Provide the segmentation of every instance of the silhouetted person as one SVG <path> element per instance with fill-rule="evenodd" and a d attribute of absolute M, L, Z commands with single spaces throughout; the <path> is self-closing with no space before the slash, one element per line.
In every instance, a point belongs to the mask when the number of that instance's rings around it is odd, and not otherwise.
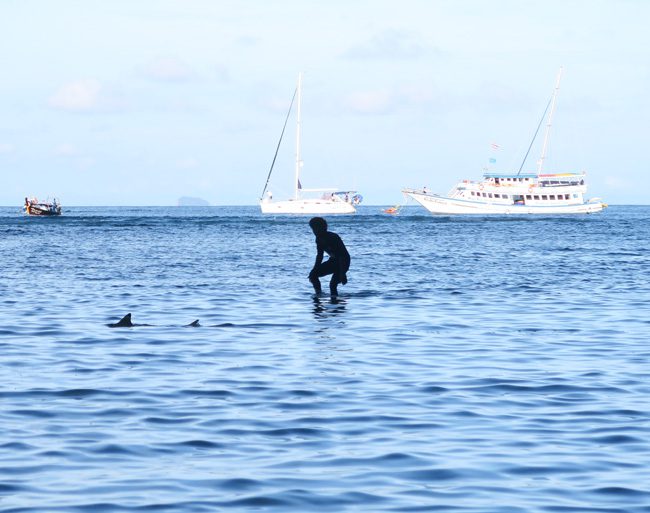
<path fill-rule="evenodd" d="M 327 231 L 327 224 L 326 220 L 320 217 L 314 217 L 308 222 L 316 238 L 317 254 L 315 264 L 309 275 L 309 279 L 317 294 L 322 291 L 319 278 L 331 274 L 333 275 L 330 281 L 330 293 L 334 296 L 338 294 L 337 287 L 339 283 L 346 284 L 347 280 L 346 274 L 350 265 L 350 256 L 341 238 L 335 233 Z M 328 254 L 329 258 L 323 263 L 324 252 Z"/>

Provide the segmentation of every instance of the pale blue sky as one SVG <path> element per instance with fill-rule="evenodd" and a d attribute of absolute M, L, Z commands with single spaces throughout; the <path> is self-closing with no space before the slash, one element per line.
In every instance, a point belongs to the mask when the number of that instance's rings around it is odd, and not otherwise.
<path fill-rule="evenodd" d="M 610 204 L 649 203 L 648 125 L 650 121 L 650 2 L 643 0 L 546 1 L 382 0 L 273 1 L 255 0 L 0 0 L 0 205 L 20 205 L 25 195 L 58 196 L 65 205 L 174 205 L 180 196 L 197 196 L 217 205 L 255 204 L 263 186 L 299 71 L 304 71 L 303 104 L 303 186 L 357 188 L 369 204 L 402 203 L 401 188 L 425 186 L 445 194 L 459 178 L 478 179 L 490 157 L 497 157 L 496 170 L 517 170 L 552 90 L 559 67 L 564 67 L 546 171 L 587 170 L 590 196 L 602 197 Z M 274 198 L 290 194 L 295 135 L 292 120 L 273 177 Z M 540 150 L 536 145 L 525 169 L 534 169 Z M 489 148 L 494 141 L 502 147 L 495 156 Z"/>

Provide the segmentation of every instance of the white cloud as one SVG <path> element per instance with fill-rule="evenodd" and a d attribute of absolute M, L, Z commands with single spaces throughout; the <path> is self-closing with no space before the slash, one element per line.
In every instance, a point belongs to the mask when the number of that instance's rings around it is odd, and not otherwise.
<path fill-rule="evenodd" d="M 362 91 L 354 93 L 348 96 L 345 102 L 349 108 L 355 112 L 363 114 L 386 114 L 397 110 L 415 107 L 419 108 L 432 102 L 433 95 L 431 91 L 427 89 L 408 86 L 396 89 L 389 89 L 369 91 Z"/>
<path fill-rule="evenodd" d="M 12 144 L 8 143 L 0 143 L 0 154 L 8 154 L 13 152 L 15 148 Z"/>
<path fill-rule="evenodd" d="M 66 157 L 71 157 L 78 156 L 79 152 L 77 148 L 72 144 L 68 143 L 62 143 L 54 149 L 55 155 Z"/>
<path fill-rule="evenodd" d="M 268 98 L 263 102 L 263 106 L 272 112 L 281 112 L 286 114 L 288 110 L 291 103 L 290 98 L 288 100 L 285 95 L 285 97 L 273 96 Z"/>
<path fill-rule="evenodd" d="M 100 97 L 102 90 L 102 85 L 97 79 L 85 79 L 66 84 L 53 94 L 49 102 L 50 106 L 57 109 L 82 112 L 95 110 L 100 106 Z"/>
<path fill-rule="evenodd" d="M 237 38 L 234 42 L 234 44 L 240 47 L 245 48 L 251 48 L 261 44 L 261 38 L 248 35 L 244 35 Z"/>
<path fill-rule="evenodd" d="M 177 167 L 180 169 L 187 170 L 196 168 L 200 165 L 199 164 L 198 160 L 192 157 L 189 157 L 182 159 L 177 162 Z"/>
<path fill-rule="evenodd" d="M 421 38 L 418 34 L 406 31 L 405 30 L 386 30 L 374 36 L 365 42 L 351 48 L 344 53 L 344 57 L 355 59 L 413 59 L 438 51 Z"/>
<path fill-rule="evenodd" d="M 85 171 L 90 169 L 94 167 L 95 165 L 95 159 L 91 157 L 84 157 L 77 160 L 77 168 L 80 170 Z"/>
<path fill-rule="evenodd" d="M 391 110 L 394 103 L 391 93 L 387 91 L 365 91 L 351 94 L 346 101 L 348 105 L 354 112 L 369 114 L 374 114 L 385 113 Z"/>
<path fill-rule="evenodd" d="M 168 82 L 179 82 L 186 81 L 192 78 L 195 74 L 188 64 L 175 57 L 168 56 L 157 58 L 144 65 L 141 70 L 144 76 L 152 80 Z"/>
<path fill-rule="evenodd" d="M 231 77 L 229 69 L 224 65 L 218 64 L 214 67 L 216 78 L 222 83 L 227 83 L 231 82 Z"/>

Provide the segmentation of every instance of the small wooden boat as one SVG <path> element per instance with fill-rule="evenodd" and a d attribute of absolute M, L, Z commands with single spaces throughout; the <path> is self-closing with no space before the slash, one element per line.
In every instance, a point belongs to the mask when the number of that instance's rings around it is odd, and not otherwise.
<path fill-rule="evenodd" d="M 55 198 L 50 202 L 42 202 L 35 198 L 27 198 L 26 196 L 25 201 L 24 210 L 27 215 L 38 216 L 56 216 L 61 215 L 62 210 L 59 201 Z"/>

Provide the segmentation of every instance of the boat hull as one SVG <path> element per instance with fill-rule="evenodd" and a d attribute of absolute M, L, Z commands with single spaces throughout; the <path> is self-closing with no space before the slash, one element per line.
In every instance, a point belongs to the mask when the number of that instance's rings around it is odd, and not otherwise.
<path fill-rule="evenodd" d="M 413 199 L 420 204 L 431 213 L 444 215 L 457 214 L 473 214 L 477 215 L 496 214 L 500 215 L 517 214 L 582 214 L 599 212 L 607 206 L 599 201 L 562 205 L 547 205 L 546 206 L 503 204 L 455 199 L 432 194 L 403 190 L 404 194 Z"/>
<path fill-rule="evenodd" d="M 57 216 L 61 215 L 61 207 L 52 207 L 49 205 L 45 205 L 37 204 L 35 205 L 30 205 L 25 208 L 25 214 L 32 216 Z"/>
<path fill-rule="evenodd" d="M 265 200 L 260 203 L 262 213 L 267 214 L 282 214 L 305 215 L 349 214 L 356 214 L 356 209 L 352 204 L 342 201 L 336 201 L 317 199 L 299 199 L 297 200 L 271 201 Z"/>

